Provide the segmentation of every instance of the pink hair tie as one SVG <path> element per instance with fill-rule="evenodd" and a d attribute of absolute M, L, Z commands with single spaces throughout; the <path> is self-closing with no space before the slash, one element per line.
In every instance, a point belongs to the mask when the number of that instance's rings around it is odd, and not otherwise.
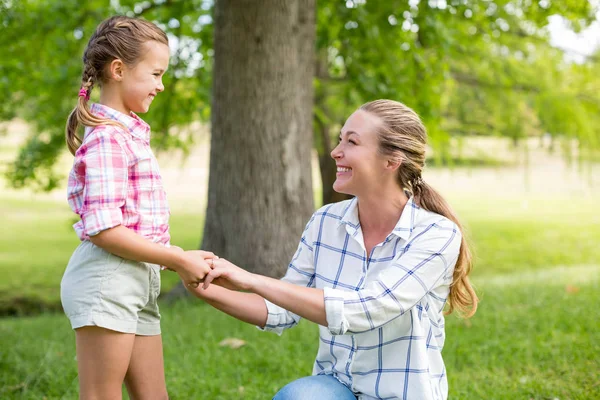
<path fill-rule="evenodd" d="M 82 87 L 79 92 L 78 95 L 80 97 L 85 97 L 87 101 L 88 99 L 89 101 L 89 93 L 87 89 L 83 87 Z"/>

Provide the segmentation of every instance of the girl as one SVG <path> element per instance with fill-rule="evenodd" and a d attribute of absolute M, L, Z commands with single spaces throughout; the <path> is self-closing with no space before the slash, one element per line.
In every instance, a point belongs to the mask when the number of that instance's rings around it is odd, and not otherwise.
<path fill-rule="evenodd" d="M 308 223 L 285 278 L 278 280 L 250 273 L 222 259 L 216 260 L 201 289 L 193 290 L 195 294 L 217 308 L 239 319 L 278 333 L 297 324 L 301 316 L 320 325 L 319 348 L 311 377 L 302 378 L 287 385 L 275 396 L 275 400 L 309 399 L 332 400 L 403 399 L 442 400 L 448 397 L 447 377 L 442 355 L 445 338 L 443 308 L 448 303 L 448 312 L 458 309 L 470 316 L 474 314 L 478 300 L 468 278 L 471 267 L 471 256 L 457 219 L 444 199 L 422 179 L 426 145 L 426 131 L 418 116 L 403 104 L 389 100 L 379 100 L 365 104 L 349 117 L 342 129 L 338 146 L 330 153 L 337 163 L 336 191 L 356 196 L 352 200 L 326 205 L 316 212 Z M 225 287 L 248 291 L 253 293 L 234 292 Z M 221 286 L 209 285 L 211 281 Z"/>
<path fill-rule="evenodd" d="M 197 286 L 210 269 L 204 258 L 211 259 L 212 252 L 185 252 L 169 245 L 169 209 L 157 162 L 150 148 L 150 127 L 134 113 L 146 113 L 155 96 L 164 90 L 162 78 L 169 63 L 169 49 L 167 35 L 151 22 L 117 15 L 102 22 L 90 39 L 83 57 L 84 68 L 77 106 L 68 118 L 66 132 L 67 146 L 75 158 L 68 185 L 68 200 L 71 207 L 81 218 L 73 227 L 82 242 L 71 257 L 61 283 L 61 302 L 76 334 L 76 347 L 81 399 L 120 399 L 123 380 L 132 399 L 167 399 L 163 362 L 159 312 L 157 303 L 160 287 L 159 265 L 176 271 L 188 286 Z M 100 102 L 88 107 L 90 93 L 95 85 L 100 86 Z M 82 139 L 77 136 L 78 125 L 84 125 L 86 129 Z"/>

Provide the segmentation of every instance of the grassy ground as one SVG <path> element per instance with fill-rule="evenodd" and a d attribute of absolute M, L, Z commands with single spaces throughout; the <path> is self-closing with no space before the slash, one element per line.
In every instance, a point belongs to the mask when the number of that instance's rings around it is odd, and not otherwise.
<path fill-rule="evenodd" d="M 449 377 L 451 399 L 592 399 L 600 397 L 599 375 L 600 336 L 592 309 L 597 305 L 599 267 L 573 267 L 569 269 L 551 269 L 538 274 L 515 274 L 476 279 L 483 298 L 478 314 L 468 323 L 450 316 L 447 327 L 447 344 L 444 351 Z M 266 399 L 287 382 L 310 373 L 317 342 L 317 331 L 314 325 L 305 323 L 285 333 L 281 338 L 240 323 L 198 302 L 182 302 L 170 307 L 163 307 L 163 325 L 168 388 L 173 399 Z M 0 364 L 0 397 L 4 399 L 71 399 L 77 396 L 76 367 L 72 332 L 65 317 L 60 314 L 3 320 L 0 330 L 4 344 Z M 220 341 L 231 337 L 244 340 L 247 344 L 239 349 L 218 346 Z"/>
<path fill-rule="evenodd" d="M 467 322 L 450 316 L 447 327 L 448 338 L 444 353 L 450 380 L 451 399 L 600 399 L 600 334 L 596 309 L 600 282 L 600 248 L 597 244 L 600 237 L 600 220 L 593 201 L 556 199 L 496 199 L 480 202 L 455 197 L 451 200 L 465 220 L 475 246 L 478 262 L 473 278 L 483 301 L 477 315 Z M 168 386 L 173 399 L 264 399 L 290 380 L 310 373 L 317 342 L 316 327 L 306 322 L 281 337 L 262 332 L 217 312 L 197 301 L 162 306 Z M 15 202 L 4 200 L 0 207 L 10 210 L 0 237 L 2 293 L 5 302 L 16 297 L 42 299 L 49 304 L 57 303 L 60 276 L 71 251 L 77 243 L 70 228 L 69 210 L 55 203 Z M 32 317 L 4 318 L 0 326 L 2 341 L 0 364 L 0 399 L 76 398 L 77 389 L 73 334 L 64 315 L 57 313 Z M 173 241 L 192 249 L 198 244 L 202 223 L 201 216 L 181 213 L 173 216 Z M 247 344 L 238 350 L 219 346 L 219 341 L 230 337 L 242 339 Z M 176 283 L 176 275 L 166 276 L 163 288 L 167 290 Z"/>

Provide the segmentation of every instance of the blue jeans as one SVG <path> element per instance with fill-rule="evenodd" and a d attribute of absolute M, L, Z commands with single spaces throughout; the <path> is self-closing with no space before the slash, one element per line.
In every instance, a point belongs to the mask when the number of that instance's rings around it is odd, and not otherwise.
<path fill-rule="evenodd" d="M 319 375 L 301 378 L 290 383 L 284 387 L 274 396 L 273 400 L 356 400 L 356 396 L 347 387 L 332 376 L 328 375 Z"/>

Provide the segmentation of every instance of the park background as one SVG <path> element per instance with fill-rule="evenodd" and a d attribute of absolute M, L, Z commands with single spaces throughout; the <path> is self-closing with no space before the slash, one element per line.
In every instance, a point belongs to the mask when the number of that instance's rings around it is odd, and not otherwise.
<path fill-rule="evenodd" d="M 431 139 L 424 179 L 444 194 L 462 219 L 476 255 L 472 278 L 482 302 L 476 315 L 468 320 L 448 316 L 444 352 L 452 399 L 600 399 L 600 314 L 597 310 L 600 273 L 600 2 L 584 0 L 386 0 L 222 0 L 86 1 L 0 0 L 0 274 L 0 399 L 72 399 L 78 396 L 73 332 L 60 308 L 59 287 L 62 272 L 78 241 L 71 226 L 77 220 L 65 201 L 66 176 L 73 161 L 64 144 L 64 121 L 78 98 L 83 47 L 99 21 L 116 13 L 139 16 L 154 21 L 169 33 L 172 59 L 165 81 L 166 91 L 157 97 L 150 112 L 142 116 L 153 128 L 153 141 L 170 201 L 173 243 L 186 249 L 207 248 L 255 272 L 281 277 L 311 212 L 320 205 L 341 199 L 331 189 L 333 164 L 328 155 L 347 116 L 362 103 L 377 98 L 391 98 L 409 105 L 422 116 Z M 167 384 L 172 399 L 267 399 L 289 381 L 310 374 L 318 342 L 317 326 L 304 322 L 280 337 L 243 324 L 182 293 L 176 274 L 164 272 L 161 305 Z"/>

